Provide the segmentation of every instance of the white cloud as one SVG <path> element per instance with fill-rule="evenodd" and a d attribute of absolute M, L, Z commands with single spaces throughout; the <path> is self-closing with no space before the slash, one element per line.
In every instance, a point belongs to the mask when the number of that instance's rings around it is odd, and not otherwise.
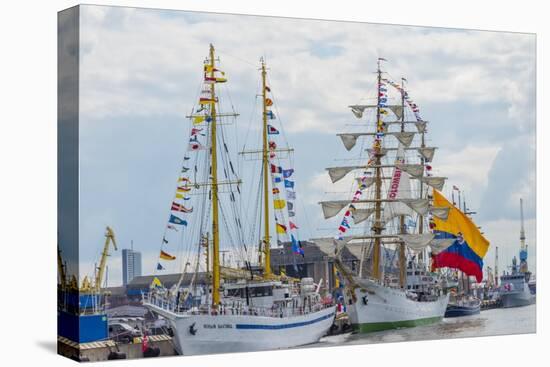
<path fill-rule="evenodd" d="M 434 174 L 448 177 L 448 184 L 455 185 L 467 192 L 482 192 L 487 186 L 488 182 L 489 172 L 498 153 L 501 148 L 500 146 L 478 146 L 466 145 L 462 150 L 456 151 L 447 150 L 443 147 L 436 152 L 437 156 L 437 164 L 434 169 Z M 447 190 L 452 186 L 447 185 Z"/>
<path fill-rule="evenodd" d="M 410 80 L 411 94 L 421 106 L 424 101 L 464 101 L 480 104 L 492 101 L 502 101 L 508 104 L 510 117 L 520 118 L 530 109 L 534 87 L 530 84 L 534 74 L 534 36 L 505 33 L 450 30 L 324 21 L 310 21 L 279 18 L 175 13 L 174 17 L 165 17 L 165 13 L 151 10 L 86 6 L 83 10 L 81 35 L 84 52 L 82 59 L 81 78 L 82 87 L 81 112 L 89 118 L 117 115 L 139 115 L 173 113 L 183 114 L 191 108 L 200 80 L 200 64 L 207 52 L 208 42 L 214 42 L 230 79 L 232 91 L 252 96 L 257 76 L 257 61 L 261 55 L 267 56 L 270 75 L 278 101 L 287 118 L 296 118 L 296 122 L 288 126 L 289 131 L 306 131 L 313 128 L 334 133 L 338 121 L 333 121 L 334 114 L 349 118 L 346 106 L 365 96 L 364 84 L 374 82 L 375 57 L 384 56 L 391 62 L 384 67 L 397 79 L 404 75 Z M 311 48 L 323 44 L 337 45 L 339 51 L 325 57 L 317 57 Z"/>
<path fill-rule="evenodd" d="M 449 184 L 455 184 L 467 192 L 469 205 L 480 206 L 482 191 L 498 189 L 499 181 L 491 183 L 488 175 L 502 147 L 515 136 L 517 125 L 528 135 L 534 121 L 534 36 L 506 33 L 469 31 L 290 19 L 176 12 L 166 12 L 142 9 L 84 6 L 82 13 L 81 39 L 82 43 L 80 111 L 83 135 L 94 136 L 94 129 L 105 129 L 105 125 L 135 119 L 177 116 L 183 118 L 191 109 L 196 99 L 202 76 L 201 69 L 210 41 L 214 44 L 230 82 L 220 91 L 231 94 L 231 102 L 241 114 L 239 126 L 251 119 L 252 106 L 258 87 L 258 59 L 265 55 L 269 69 L 269 82 L 275 98 L 276 112 L 289 135 L 312 132 L 327 134 L 349 130 L 347 123 L 358 122 L 347 109 L 348 105 L 375 97 L 374 90 L 376 58 L 381 55 L 390 61 L 383 67 L 395 81 L 407 76 L 411 96 L 420 106 L 424 117 L 432 112 L 422 106 L 448 104 L 460 107 L 460 117 L 450 116 L 459 121 L 471 122 L 489 106 L 497 104 L 507 118 L 500 122 L 501 115 L 491 117 L 487 124 L 464 132 L 464 125 L 435 121 L 430 130 L 445 139 L 453 139 L 461 134 L 475 134 L 476 142 L 458 142 L 462 149 L 439 147 L 434 163 L 434 173 L 449 177 Z M 350 193 L 353 174 L 333 186 L 326 172 L 322 173 L 312 151 L 311 167 L 300 167 L 304 177 L 310 177 L 305 190 L 299 194 L 314 217 L 313 227 L 325 222 L 317 202 L 326 199 L 325 191 Z M 515 201 L 517 195 L 534 194 L 534 171 L 527 176 L 526 192 L 516 192 L 508 198 Z M 106 212 L 87 213 L 92 220 L 104 218 Z M 334 162 L 326 161 L 323 165 L 330 166 Z M 443 120 L 447 117 L 443 112 L 439 117 Z"/>

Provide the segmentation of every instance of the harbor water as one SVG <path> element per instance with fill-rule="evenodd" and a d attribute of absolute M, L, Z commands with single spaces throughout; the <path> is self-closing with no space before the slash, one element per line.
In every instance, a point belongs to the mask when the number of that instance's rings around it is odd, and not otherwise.
<path fill-rule="evenodd" d="M 536 331 L 536 304 L 530 306 L 515 308 L 500 308 L 483 311 L 479 314 L 470 316 L 444 319 L 439 323 L 411 328 L 389 330 L 364 334 L 346 334 L 324 337 L 317 343 L 308 347 L 324 347 L 336 345 L 358 345 L 378 343 L 398 342 L 469 337 L 504 335 L 532 333 Z"/>

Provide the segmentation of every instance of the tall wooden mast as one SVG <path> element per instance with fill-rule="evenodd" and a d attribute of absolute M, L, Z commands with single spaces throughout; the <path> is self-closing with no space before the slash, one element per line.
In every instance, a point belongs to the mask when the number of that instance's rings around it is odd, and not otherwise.
<path fill-rule="evenodd" d="M 381 188 L 382 184 L 381 169 L 381 158 L 380 154 L 376 154 L 376 158 L 375 162 L 376 164 L 375 187 L 375 220 L 372 229 L 376 235 L 374 240 L 372 274 L 373 278 L 380 279 L 380 256 L 381 240 L 379 236 L 382 232 L 381 213 Z M 380 111 L 380 92 L 381 79 L 380 58 L 378 59 L 377 76 L 377 80 L 378 84 L 377 89 L 377 132 L 379 132 L 381 114 Z"/>
<path fill-rule="evenodd" d="M 266 77 L 266 69 L 265 62 L 262 58 L 261 63 L 262 87 L 262 94 L 263 110 L 262 114 L 263 128 L 263 135 L 262 133 L 263 145 L 262 151 L 263 159 L 263 180 L 264 202 L 264 232 L 263 249 L 265 254 L 263 263 L 264 267 L 264 276 L 269 277 L 272 273 L 270 263 L 270 231 L 269 208 L 269 168 L 268 130 L 267 115 Z"/>
<path fill-rule="evenodd" d="M 217 156 L 217 130 L 216 105 L 215 82 L 210 85 L 211 91 L 211 97 L 214 101 L 211 105 L 210 113 L 211 121 L 211 170 L 212 214 L 212 231 L 213 235 L 212 258 L 212 304 L 215 308 L 220 302 L 220 273 L 219 250 L 219 214 L 218 191 Z M 214 46 L 210 43 L 210 77 L 214 78 L 215 61 L 214 50 Z"/>

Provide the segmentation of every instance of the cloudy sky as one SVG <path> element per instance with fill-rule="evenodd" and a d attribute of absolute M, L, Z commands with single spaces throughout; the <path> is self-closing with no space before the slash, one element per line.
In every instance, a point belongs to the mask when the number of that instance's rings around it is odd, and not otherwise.
<path fill-rule="evenodd" d="M 301 234 L 304 238 L 334 235 L 335 226 L 325 222 L 317 202 L 328 196 L 329 180 L 324 168 L 342 163 L 341 159 L 350 157 L 334 134 L 350 130 L 350 125 L 358 123 L 346 106 L 367 101 L 373 93 L 377 57 L 387 58 L 385 69 L 394 80 L 407 77 L 409 93 L 420 107 L 423 118 L 429 121 L 429 144 L 439 146 L 433 164 L 437 174 L 448 177 L 445 193 L 455 184 L 465 193 L 470 208 L 477 212 L 475 220 L 492 244 L 485 262 L 493 265 L 495 244 L 500 247 L 500 269 L 504 268 L 519 249 L 519 197 L 524 198 L 527 236 L 533 268 L 535 250 L 535 35 L 523 34 L 245 16 L 91 6 L 83 6 L 81 11 L 80 96 L 80 214 L 80 237 L 81 275 L 93 273 L 93 264 L 99 260 L 105 224 L 115 229 L 120 247 L 129 247 L 132 240 L 135 249 L 143 252 L 143 273 L 153 273 L 180 162 L 187 149 L 188 121 L 185 117 L 195 104 L 201 79 L 202 62 L 207 55 L 209 42 L 216 46 L 222 69 L 227 72 L 231 103 L 239 113 L 237 128 L 246 131 L 257 116 L 253 114 L 259 78 L 258 61 L 261 55 L 268 61 L 270 85 L 274 93 L 279 120 L 283 122 L 286 137 L 295 150 L 297 190 L 301 200 Z M 121 283 L 120 250 L 109 259 L 109 284 L 114 285 Z"/>

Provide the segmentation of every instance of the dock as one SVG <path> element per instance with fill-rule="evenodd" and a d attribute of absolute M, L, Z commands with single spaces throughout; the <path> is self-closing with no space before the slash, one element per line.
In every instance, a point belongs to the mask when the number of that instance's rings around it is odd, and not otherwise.
<path fill-rule="evenodd" d="M 112 340 L 99 341 L 87 343 L 80 343 L 80 344 L 63 337 L 58 337 L 58 353 L 74 360 L 82 362 L 87 361 L 102 361 L 116 359 L 133 359 L 146 357 L 142 351 L 143 338 L 136 338 L 130 343 L 118 343 Z M 149 356 L 172 356 L 177 354 L 173 346 L 172 337 L 163 334 L 148 336 L 148 347 L 155 352 Z M 159 352 L 156 352 L 157 347 Z"/>

